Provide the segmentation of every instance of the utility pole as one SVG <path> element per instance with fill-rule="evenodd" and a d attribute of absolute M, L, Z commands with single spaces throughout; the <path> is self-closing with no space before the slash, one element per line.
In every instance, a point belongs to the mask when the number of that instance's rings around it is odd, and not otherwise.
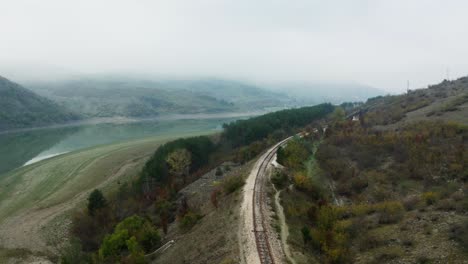
<path fill-rule="evenodd" d="M 407 94 L 411 93 L 410 92 L 410 82 L 411 81 L 407 80 Z"/>

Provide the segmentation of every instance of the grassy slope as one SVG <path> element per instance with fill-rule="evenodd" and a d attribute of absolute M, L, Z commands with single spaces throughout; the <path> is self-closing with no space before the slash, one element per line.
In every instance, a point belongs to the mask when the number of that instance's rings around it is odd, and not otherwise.
<path fill-rule="evenodd" d="M 82 191 L 90 189 L 107 179 L 122 163 L 131 159 L 136 159 L 150 155 L 158 145 L 170 139 L 198 134 L 203 134 L 208 132 L 200 133 L 183 133 L 143 139 L 108 145 L 95 147 L 70 153 L 36 163 L 16 170 L 0 178 L 0 221 L 6 217 L 10 216 L 19 210 L 26 210 L 33 207 L 45 208 L 70 199 Z"/>
<path fill-rule="evenodd" d="M 89 191 L 98 187 L 109 193 L 119 187 L 118 182 L 123 182 L 135 177 L 149 157 L 159 145 L 171 139 L 211 133 L 211 131 L 200 131 L 196 132 L 184 132 L 163 136 L 153 137 L 108 145 L 100 146 L 70 153 L 42 161 L 16 170 L 2 177 L 0 181 L 0 260 L 6 257 L 6 259 L 17 258 L 24 260 L 38 254 L 46 254 L 52 256 L 50 252 L 56 252 L 58 246 L 68 239 L 69 217 L 73 209 L 83 204 Z M 19 255 L 13 248 L 23 248 Z"/>

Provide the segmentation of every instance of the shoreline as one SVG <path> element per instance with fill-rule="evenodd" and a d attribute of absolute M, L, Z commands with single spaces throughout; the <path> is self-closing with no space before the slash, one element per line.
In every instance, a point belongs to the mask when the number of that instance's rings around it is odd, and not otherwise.
<path fill-rule="evenodd" d="M 52 125 L 35 127 L 14 129 L 8 130 L 0 131 L 0 135 L 12 134 L 17 133 L 40 130 L 69 127 L 88 125 L 111 124 L 123 124 L 143 122 L 154 121 L 168 121 L 173 120 L 196 119 L 206 119 L 227 118 L 244 117 L 255 116 L 267 113 L 267 111 L 254 111 L 252 112 L 233 112 L 211 113 L 182 114 L 170 114 L 151 117 L 141 118 L 123 117 L 119 116 L 113 117 L 91 118 L 60 124 L 56 124 Z"/>

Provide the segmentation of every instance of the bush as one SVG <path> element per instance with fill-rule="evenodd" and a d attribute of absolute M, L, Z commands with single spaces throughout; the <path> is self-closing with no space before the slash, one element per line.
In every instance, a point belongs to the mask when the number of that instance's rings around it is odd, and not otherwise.
<path fill-rule="evenodd" d="M 358 243 L 359 247 L 360 250 L 363 251 L 379 247 L 383 245 L 384 245 L 385 241 L 382 237 L 376 234 L 369 233 L 365 233 L 359 241 Z"/>
<path fill-rule="evenodd" d="M 403 205 L 399 202 L 395 201 L 396 202 L 385 202 L 377 205 L 378 214 L 379 218 L 379 223 L 384 224 L 396 223 L 397 222 L 402 219 L 404 213 L 404 209 Z"/>
<path fill-rule="evenodd" d="M 462 223 L 453 224 L 450 228 L 449 230 L 450 234 L 449 233 L 450 238 L 458 242 L 464 251 L 468 253 L 468 221 L 466 221 Z"/>
<path fill-rule="evenodd" d="M 351 179 L 351 187 L 353 192 L 358 194 L 362 192 L 368 185 L 368 181 L 366 177 L 362 176 L 358 176 Z"/>
<path fill-rule="evenodd" d="M 422 195 L 424 202 L 425 200 L 426 205 L 433 205 L 438 199 L 438 194 L 434 192 L 426 192 Z"/>
<path fill-rule="evenodd" d="M 221 168 L 219 167 L 217 167 L 215 174 L 216 176 L 220 176 L 223 175 L 223 172 Z"/>
<path fill-rule="evenodd" d="M 99 250 L 99 257 L 102 261 L 109 262 L 118 262 L 123 258 L 129 257 L 138 259 L 138 256 L 155 248 L 160 242 L 160 237 L 156 228 L 147 220 L 135 215 L 125 219 L 116 226 L 114 233 L 105 236 L 103 241 Z"/>
<path fill-rule="evenodd" d="M 440 201 L 439 201 L 436 206 L 438 210 L 447 211 L 452 211 L 457 209 L 457 203 L 452 199 L 445 199 Z"/>
<path fill-rule="evenodd" d="M 229 194 L 234 192 L 241 188 L 245 183 L 245 181 L 242 176 L 236 175 L 226 177 L 221 183 L 221 186 L 225 194 Z"/>
<path fill-rule="evenodd" d="M 375 262 L 383 263 L 381 262 L 385 263 L 391 260 L 401 257 L 404 253 L 402 249 L 398 247 L 385 247 L 378 251 L 378 254 L 375 259 L 377 261 Z"/>
<path fill-rule="evenodd" d="M 407 197 L 403 200 L 403 205 L 407 211 L 410 211 L 416 209 L 417 205 L 420 203 L 421 199 L 416 195 L 411 195 Z"/>
<path fill-rule="evenodd" d="M 198 221 L 200 218 L 201 220 L 201 216 L 192 212 L 187 212 L 179 221 L 179 226 L 183 231 L 187 231 L 191 229 Z"/>
<path fill-rule="evenodd" d="M 275 172 L 271 178 L 272 183 L 274 184 L 276 188 L 281 189 L 285 187 L 287 183 L 288 179 L 288 177 L 284 172 L 280 171 L 275 171 Z"/>

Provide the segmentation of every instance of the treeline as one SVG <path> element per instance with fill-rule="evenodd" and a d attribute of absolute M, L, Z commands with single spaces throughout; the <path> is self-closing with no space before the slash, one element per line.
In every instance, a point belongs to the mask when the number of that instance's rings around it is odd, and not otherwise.
<path fill-rule="evenodd" d="M 198 137 L 184 138 L 169 142 L 159 147 L 153 155 L 150 160 L 147 161 L 141 173 L 142 177 L 152 177 L 159 183 L 168 183 L 170 174 L 169 171 L 170 165 L 167 161 L 168 155 L 179 149 L 186 149 L 190 154 L 189 170 L 188 173 L 194 172 L 202 167 L 207 165 L 210 157 L 216 148 L 212 140 L 207 136 L 200 136 Z"/>
<path fill-rule="evenodd" d="M 315 106 L 284 110 L 271 113 L 245 120 L 240 120 L 228 124 L 224 124 L 223 138 L 230 142 L 235 147 L 251 144 L 253 142 L 265 138 L 274 131 L 279 130 L 283 130 L 289 132 L 295 128 L 304 126 L 319 118 L 323 117 L 330 113 L 334 110 L 334 106 L 328 103 Z"/>

